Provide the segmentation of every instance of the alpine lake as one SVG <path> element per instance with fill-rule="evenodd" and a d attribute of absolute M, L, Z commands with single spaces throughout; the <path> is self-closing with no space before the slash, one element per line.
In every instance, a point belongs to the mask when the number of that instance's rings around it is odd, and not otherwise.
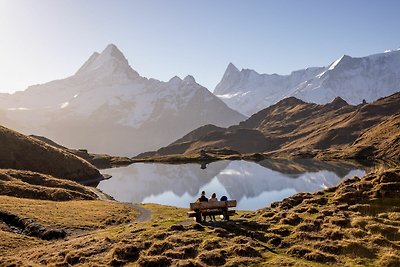
<path fill-rule="evenodd" d="M 225 195 L 230 199 L 238 200 L 237 210 L 256 210 L 268 206 L 273 202 L 279 201 L 300 192 L 315 192 L 336 185 L 343 179 L 354 176 L 364 176 L 367 167 L 348 162 L 328 162 L 309 159 L 299 159 L 297 160 L 264 160 L 259 162 L 237 161 L 219 161 L 208 164 L 171 164 L 149 163 L 135 163 L 125 167 L 103 169 L 102 173 L 112 175 L 110 179 L 101 181 L 96 187 L 120 202 L 141 203 L 153 203 L 188 208 L 190 202 L 194 202 L 203 189 L 208 197 L 215 192 L 218 198 Z"/>

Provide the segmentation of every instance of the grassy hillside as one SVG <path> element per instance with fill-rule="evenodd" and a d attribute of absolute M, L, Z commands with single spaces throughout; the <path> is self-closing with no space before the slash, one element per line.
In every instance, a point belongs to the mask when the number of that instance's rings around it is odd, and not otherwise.
<path fill-rule="evenodd" d="M 318 157 L 323 158 L 353 158 L 371 160 L 375 159 L 388 160 L 396 162 L 400 162 L 400 112 L 383 120 L 378 124 L 362 132 L 355 142 L 350 145 L 339 150 L 331 150 L 319 154 Z"/>
<path fill-rule="evenodd" d="M 285 99 L 259 112 L 237 125 L 225 129 L 208 126 L 195 130 L 168 146 L 153 152 L 143 153 L 135 158 L 156 158 L 179 155 L 192 158 L 203 150 L 213 156 L 217 155 L 210 151 L 232 151 L 231 155 L 245 154 L 252 153 L 261 153 L 274 157 L 314 157 L 322 153 L 340 150 L 344 150 L 344 153 L 352 153 L 354 158 L 366 156 L 372 158 L 379 157 L 392 158 L 400 154 L 399 146 L 396 145 L 400 137 L 399 127 L 397 122 L 400 111 L 400 92 L 378 100 L 372 103 L 355 106 L 348 105 L 343 99 L 337 98 L 331 103 L 324 105 L 319 105 L 311 103 L 307 103 L 293 97 Z M 381 137 L 381 133 L 390 138 L 394 146 L 388 143 L 386 139 Z M 363 148 L 367 146 L 373 147 L 373 151 Z M 386 147 L 391 149 L 391 153 L 387 153 Z M 351 146 L 352 150 L 345 151 Z M 364 150 L 357 153 L 359 149 Z"/>
<path fill-rule="evenodd" d="M 0 169 L 0 195 L 12 196 L 21 198 L 40 199 L 44 200 L 63 201 L 75 199 L 98 199 L 97 195 L 90 189 L 75 182 L 62 179 L 55 178 L 49 175 L 42 174 L 28 171 L 24 171 L 7 169 Z"/>
<path fill-rule="evenodd" d="M 58 148 L 67 152 L 75 155 L 85 160 L 96 167 L 100 169 L 109 168 L 128 165 L 132 163 L 132 160 L 126 157 L 112 156 L 105 154 L 98 154 L 90 153 L 85 149 L 72 149 L 64 147 L 45 137 L 41 136 L 34 135 L 30 135 L 30 137 L 43 142 L 54 147 Z"/>
<path fill-rule="evenodd" d="M 86 161 L 70 153 L 52 146 L 40 141 L 11 130 L 4 127 L 0 126 L 0 168 L 8 169 L 28 170 L 51 175 L 55 177 L 76 181 L 88 180 L 98 178 L 100 175 L 99 171 L 92 165 Z"/>

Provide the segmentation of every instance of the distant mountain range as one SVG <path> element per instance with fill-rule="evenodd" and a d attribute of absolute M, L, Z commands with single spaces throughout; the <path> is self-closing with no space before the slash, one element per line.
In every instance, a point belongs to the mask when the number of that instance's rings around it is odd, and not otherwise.
<path fill-rule="evenodd" d="M 268 74 L 260 74 L 250 69 L 243 69 L 239 71 L 231 62 L 228 66 L 222 79 L 213 92 L 232 108 L 248 116 L 253 114 L 288 97 L 293 96 L 304 101 L 321 104 L 329 103 L 338 96 L 342 98 L 350 104 L 357 105 L 364 101 L 371 102 L 381 97 L 387 96 L 400 90 L 400 49 L 359 58 L 344 55 L 326 67 L 314 67 L 295 71 L 288 75 Z"/>
<path fill-rule="evenodd" d="M 229 126 L 246 118 L 242 115 L 231 109 L 223 102 L 204 87 L 198 84 L 192 76 L 188 76 L 182 80 L 177 76 L 166 82 L 144 78 L 131 68 L 126 59 L 116 46 L 111 44 L 107 46 L 102 53 L 94 53 L 73 76 L 44 84 L 31 86 L 24 91 L 9 95 L 5 94 L 0 95 L 0 124 L 4 125 L 24 133 L 45 136 L 57 142 L 72 148 L 85 148 L 93 152 L 97 152 L 131 156 L 140 152 L 157 148 L 166 145 L 194 128 L 210 123 L 222 126 Z"/>
<path fill-rule="evenodd" d="M 247 118 L 243 114 L 253 117 L 242 123 L 246 125 L 261 115 L 255 113 L 278 102 L 287 97 L 294 96 L 302 101 L 298 105 L 307 107 L 306 101 L 321 104 L 331 103 L 327 107 L 317 106 L 323 110 L 332 107 L 331 113 L 348 104 L 357 105 L 365 100 L 369 102 L 398 91 L 400 87 L 400 50 L 358 58 L 344 56 L 334 62 L 327 67 L 309 68 L 293 72 L 289 75 L 259 74 L 252 70 L 238 70 L 233 64 L 229 65 L 221 81 L 214 90 L 215 95 L 204 87 L 198 84 L 191 75 L 182 79 L 175 77 L 166 82 L 140 76 L 130 65 L 122 53 L 115 45 L 110 44 L 100 53 L 95 52 L 73 76 L 67 78 L 29 87 L 24 91 L 8 94 L 0 94 L 0 124 L 27 134 L 32 134 L 47 137 L 70 148 L 83 148 L 95 153 L 104 153 L 123 156 L 132 156 L 142 152 L 154 150 L 172 143 L 180 145 L 183 152 L 187 143 L 175 140 L 198 127 L 205 126 L 195 131 L 197 137 L 200 131 L 210 132 L 210 127 L 224 129 L 215 131 L 210 140 L 227 140 L 227 146 L 242 152 L 263 151 L 274 149 L 283 144 L 284 136 L 270 140 L 269 130 L 265 133 L 257 127 L 239 127 L 233 131 L 225 131 L 225 127 L 237 124 Z M 307 111 L 291 109 L 289 114 L 283 112 L 279 118 L 281 122 L 289 123 L 284 129 L 291 129 L 292 122 L 288 118 L 307 116 Z M 263 118 L 266 124 L 274 123 L 275 116 Z M 295 98 L 289 98 L 278 105 L 289 104 Z M 345 107 L 354 111 L 357 107 Z"/>

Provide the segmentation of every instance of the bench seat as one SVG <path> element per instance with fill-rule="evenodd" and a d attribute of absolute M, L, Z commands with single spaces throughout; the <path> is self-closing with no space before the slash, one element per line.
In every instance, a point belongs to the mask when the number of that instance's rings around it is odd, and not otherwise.
<path fill-rule="evenodd" d="M 200 202 L 190 203 L 190 211 L 188 212 L 188 216 L 190 217 L 194 217 L 196 218 L 196 222 L 201 222 L 201 220 L 202 216 L 215 215 L 223 215 L 225 220 L 229 220 L 229 216 L 236 214 L 237 213 L 233 210 L 229 210 L 229 208 L 237 207 L 236 206 L 238 201 L 234 200 L 231 200 L 227 201 L 220 201 Z"/>
<path fill-rule="evenodd" d="M 200 213 L 205 216 L 212 215 L 223 215 L 223 212 L 220 210 L 211 210 L 207 211 L 204 211 Z M 196 217 L 196 216 L 198 212 L 194 211 L 190 211 L 186 213 L 188 213 L 188 217 Z M 234 210 L 228 210 L 228 215 L 230 215 L 231 216 L 236 214 L 236 211 Z"/>

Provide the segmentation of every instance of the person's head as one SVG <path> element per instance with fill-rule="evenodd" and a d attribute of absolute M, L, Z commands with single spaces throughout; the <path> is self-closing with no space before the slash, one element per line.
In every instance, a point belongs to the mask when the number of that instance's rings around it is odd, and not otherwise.
<path fill-rule="evenodd" d="M 211 196 L 211 198 L 216 198 L 216 193 L 213 193 Z"/>
<path fill-rule="evenodd" d="M 203 196 L 205 196 L 205 191 L 202 191 L 201 194 Z"/>

